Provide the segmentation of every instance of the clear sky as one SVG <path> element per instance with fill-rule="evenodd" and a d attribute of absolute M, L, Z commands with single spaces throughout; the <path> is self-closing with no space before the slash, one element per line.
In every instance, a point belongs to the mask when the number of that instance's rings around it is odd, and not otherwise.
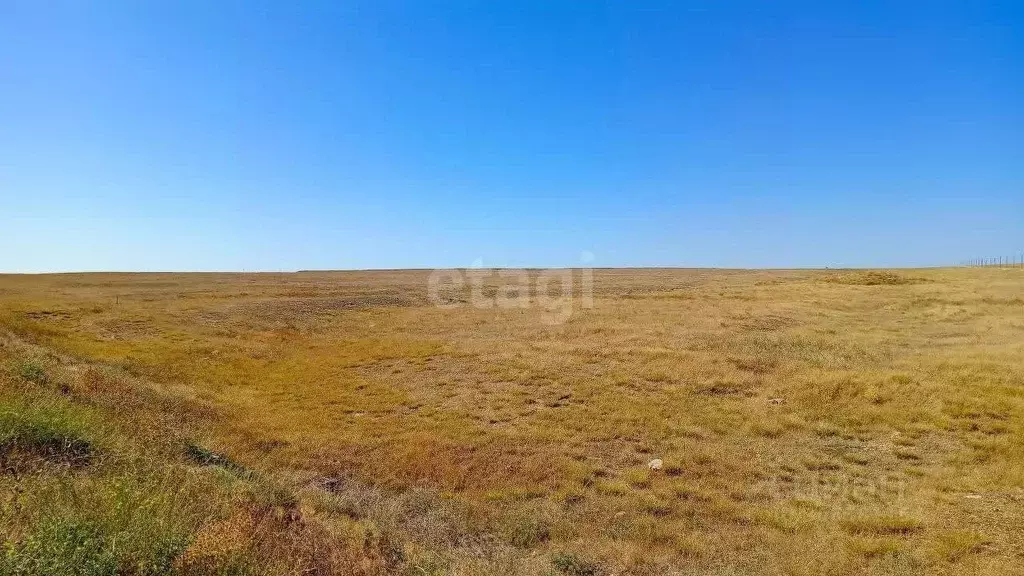
<path fill-rule="evenodd" d="M 1024 251 L 1024 11 L 1019 2 L 789 2 L 366 1 L 360 2 L 143 1 L 47 2 L 0 0 L 0 271 L 131 270 L 271 270 L 411 267 L 576 265 L 585 250 L 599 266 L 707 266 L 752 267 L 930 265 Z"/>

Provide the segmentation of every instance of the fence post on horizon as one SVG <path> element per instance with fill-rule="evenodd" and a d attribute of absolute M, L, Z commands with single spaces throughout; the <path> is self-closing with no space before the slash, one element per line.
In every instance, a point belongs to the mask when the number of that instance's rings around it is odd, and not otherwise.
<path fill-rule="evenodd" d="M 1014 253 L 1009 256 L 985 257 L 972 258 L 958 262 L 953 266 L 964 267 L 973 267 L 992 268 L 1007 269 L 1020 268 L 1024 269 L 1024 252 Z"/>

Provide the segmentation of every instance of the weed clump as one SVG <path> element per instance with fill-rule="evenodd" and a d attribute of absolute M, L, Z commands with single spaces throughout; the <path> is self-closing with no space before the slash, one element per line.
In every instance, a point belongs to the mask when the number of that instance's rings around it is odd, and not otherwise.
<path fill-rule="evenodd" d="M 552 564 L 558 572 L 567 576 L 600 576 L 603 572 L 597 563 L 579 557 L 574 554 L 569 553 L 559 552 L 552 557 Z"/>

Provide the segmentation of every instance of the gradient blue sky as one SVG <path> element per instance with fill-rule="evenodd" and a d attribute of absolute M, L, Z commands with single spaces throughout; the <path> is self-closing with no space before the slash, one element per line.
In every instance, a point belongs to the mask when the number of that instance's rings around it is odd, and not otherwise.
<path fill-rule="evenodd" d="M 928 265 L 1024 251 L 1024 10 L 1016 2 L 852 2 L 841 8 L 829 2 L 350 2 L 44 2 L 0 1 L 0 271 L 129 270 L 252 270 L 468 266 L 560 266 L 577 264 L 584 250 L 601 266 L 657 265 L 751 267 Z"/>

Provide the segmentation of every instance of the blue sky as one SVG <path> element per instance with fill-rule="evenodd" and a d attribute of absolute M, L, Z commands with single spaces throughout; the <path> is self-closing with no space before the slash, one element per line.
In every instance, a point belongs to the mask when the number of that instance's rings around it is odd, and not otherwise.
<path fill-rule="evenodd" d="M 562 266 L 578 264 L 584 250 L 601 266 L 709 266 L 742 267 L 931 265 L 1024 251 L 1024 12 L 1012 2 L 852 2 L 842 8 L 828 2 L 392 2 L 0 2 L 0 271 L 137 270 L 268 270 L 469 266 Z"/>

